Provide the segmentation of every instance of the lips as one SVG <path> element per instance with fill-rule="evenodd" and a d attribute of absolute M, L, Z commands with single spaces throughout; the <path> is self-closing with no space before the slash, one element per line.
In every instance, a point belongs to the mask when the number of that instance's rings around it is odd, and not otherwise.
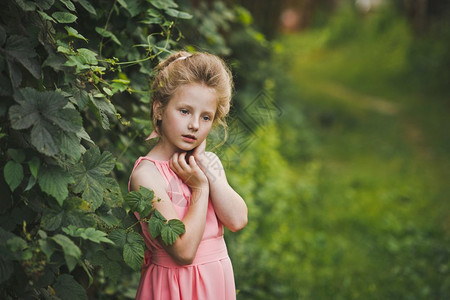
<path fill-rule="evenodd" d="M 194 135 L 186 134 L 188 135 L 182 135 L 185 140 L 193 142 L 197 139 Z"/>

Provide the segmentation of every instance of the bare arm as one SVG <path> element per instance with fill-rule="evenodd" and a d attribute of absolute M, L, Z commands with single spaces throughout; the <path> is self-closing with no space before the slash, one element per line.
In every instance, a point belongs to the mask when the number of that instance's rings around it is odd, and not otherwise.
<path fill-rule="evenodd" d="M 224 168 L 218 156 L 211 152 L 203 152 L 201 153 L 196 153 L 197 158 L 202 169 L 205 173 L 208 179 L 210 192 L 210 197 L 214 207 L 216 214 L 222 223 L 229 229 L 234 232 L 238 231 L 245 227 L 247 223 L 247 206 L 242 198 L 229 184 L 227 180 Z"/>
<path fill-rule="evenodd" d="M 205 228 L 209 189 L 206 176 L 200 169 L 196 163 L 194 157 L 190 158 L 189 164 L 186 162 L 184 153 L 180 155 L 176 154 L 170 159 L 170 167 L 191 187 L 192 191 L 190 205 L 188 211 L 182 221 L 187 231 L 177 239 L 173 245 L 168 246 L 161 242 L 160 243 L 170 256 L 178 263 L 182 265 L 190 264 L 194 259 Z M 167 219 L 178 219 L 178 216 L 168 195 L 165 187 L 165 183 L 155 166 L 151 163 L 141 164 L 133 174 L 131 184 L 132 190 L 136 190 L 143 186 L 153 190 L 155 194 L 156 199 L 160 198 L 162 200 L 153 202 L 153 206 Z"/>

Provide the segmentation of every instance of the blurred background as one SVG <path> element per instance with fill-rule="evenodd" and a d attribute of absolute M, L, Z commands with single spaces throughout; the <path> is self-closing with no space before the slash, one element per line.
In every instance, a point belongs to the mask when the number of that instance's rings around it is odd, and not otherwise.
<path fill-rule="evenodd" d="M 249 11 L 238 13 L 238 17 L 249 26 L 244 30 L 228 29 L 231 62 L 236 76 L 235 118 L 231 126 L 229 144 L 234 151 L 225 150 L 224 155 L 231 163 L 226 166 L 230 183 L 244 195 L 249 207 L 249 225 L 241 233 L 228 235 L 229 246 L 235 269 L 239 299 L 446 299 L 450 298 L 449 254 L 450 218 L 449 214 L 450 168 L 450 7 L 449 1 L 405 0 L 400 1 L 366 0 L 349 1 L 343 0 L 300 1 L 287 0 L 283 1 L 230 1 L 243 7 Z"/>

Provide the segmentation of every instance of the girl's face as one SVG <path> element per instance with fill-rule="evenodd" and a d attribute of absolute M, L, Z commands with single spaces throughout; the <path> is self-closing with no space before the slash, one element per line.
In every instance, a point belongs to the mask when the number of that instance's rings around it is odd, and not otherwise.
<path fill-rule="evenodd" d="M 161 122 L 160 132 L 162 137 L 161 142 L 167 151 L 171 151 L 171 155 L 175 152 L 184 152 L 192 150 L 203 142 L 207 136 L 212 126 L 217 108 L 216 90 L 197 83 L 193 83 L 180 86 L 165 108 L 157 117 Z M 155 111 L 158 111 L 159 105 L 156 103 Z"/>

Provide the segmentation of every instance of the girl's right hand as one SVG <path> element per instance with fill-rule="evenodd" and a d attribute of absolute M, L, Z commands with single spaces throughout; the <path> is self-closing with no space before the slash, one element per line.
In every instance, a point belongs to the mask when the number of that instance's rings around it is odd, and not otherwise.
<path fill-rule="evenodd" d="M 200 168 L 196 161 L 194 155 L 189 156 L 189 164 L 186 160 L 186 152 L 182 153 L 174 153 L 169 162 L 170 167 L 183 181 L 186 184 L 192 189 L 201 189 L 208 188 L 208 180 L 204 172 Z"/>

